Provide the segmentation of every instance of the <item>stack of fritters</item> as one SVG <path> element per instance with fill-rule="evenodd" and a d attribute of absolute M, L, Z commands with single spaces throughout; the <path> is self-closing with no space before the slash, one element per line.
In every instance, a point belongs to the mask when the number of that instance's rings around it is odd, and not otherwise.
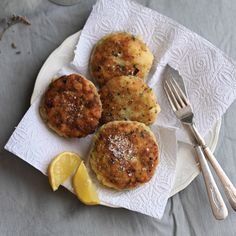
<path fill-rule="evenodd" d="M 72 74 L 67 76 L 63 76 L 51 82 L 42 99 L 40 110 L 41 116 L 50 128 L 55 131 L 58 135 L 66 137 L 83 137 L 94 132 L 99 124 L 103 124 L 95 135 L 90 157 L 90 164 L 98 179 L 101 183 L 109 187 L 121 190 L 134 188 L 150 180 L 154 173 L 159 160 L 159 150 L 155 137 L 150 129 L 147 125 L 153 124 L 159 112 L 160 108 L 156 100 L 156 96 L 144 81 L 148 74 L 153 62 L 153 55 L 149 49 L 142 40 L 128 33 L 122 32 L 118 32 L 109 35 L 101 39 L 93 49 L 90 59 L 90 71 L 93 78 L 100 87 L 100 92 L 98 93 L 93 83 L 79 74 Z"/>

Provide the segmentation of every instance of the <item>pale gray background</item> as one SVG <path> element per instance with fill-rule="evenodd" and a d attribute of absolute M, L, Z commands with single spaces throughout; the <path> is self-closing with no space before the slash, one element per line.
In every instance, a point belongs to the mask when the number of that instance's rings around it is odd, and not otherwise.
<path fill-rule="evenodd" d="M 89 0 L 83 0 L 77 5 L 69 7 L 63 7 L 57 6 L 45 0 L 0 0 L 0 18 L 10 13 L 25 14 L 30 18 L 33 26 L 27 27 L 20 25 L 13 26 L 10 31 L 6 33 L 0 44 L 0 148 L 0 236 L 13 235 L 105 235 L 111 236 L 116 235 L 180 235 L 222 235 L 227 236 L 236 235 L 236 213 L 229 206 L 229 217 L 224 221 L 216 221 L 212 216 L 208 201 L 202 176 L 197 177 L 193 183 L 183 191 L 171 198 L 168 202 L 163 219 L 159 221 L 147 216 L 122 209 L 113 209 L 100 206 L 92 207 L 84 206 L 69 192 L 61 187 L 55 194 L 51 191 L 47 178 L 39 172 L 15 156 L 3 150 L 3 146 L 29 106 L 30 98 L 38 71 L 50 53 L 68 36 L 82 29 L 95 1 Z M 192 0 L 139 0 L 139 2 L 176 20 L 204 37 L 236 60 L 236 2 L 232 0 L 214 0 L 210 1 L 202 0 L 198 1 Z M 224 169 L 236 185 L 236 124 L 235 120 L 236 110 L 236 102 L 229 109 L 223 118 L 219 142 L 215 154 Z M 10 45 L 13 41 L 18 49 L 12 49 Z M 22 51 L 18 56 L 15 51 Z"/>

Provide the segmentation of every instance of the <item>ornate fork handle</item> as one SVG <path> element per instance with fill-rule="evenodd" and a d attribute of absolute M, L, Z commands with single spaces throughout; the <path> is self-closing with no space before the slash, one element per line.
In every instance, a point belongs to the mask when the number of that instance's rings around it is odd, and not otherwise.
<path fill-rule="evenodd" d="M 215 182 L 207 162 L 201 146 L 195 146 L 195 148 L 197 152 L 199 160 L 203 175 L 207 191 L 208 196 L 212 211 L 216 219 L 221 220 L 225 219 L 227 217 L 228 213 L 228 211 L 225 204 L 223 199 Z"/>
<path fill-rule="evenodd" d="M 199 145 L 202 146 L 204 153 L 207 158 L 215 171 L 221 182 L 228 200 L 233 209 L 236 211 L 236 189 L 224 171 L 216 159 L 214 155 L 207 145 L 206 144 L 204 140 L 198 131 L 195 125 L 193 124 L 192 123 L 191 128 L 193 133 Z"/>

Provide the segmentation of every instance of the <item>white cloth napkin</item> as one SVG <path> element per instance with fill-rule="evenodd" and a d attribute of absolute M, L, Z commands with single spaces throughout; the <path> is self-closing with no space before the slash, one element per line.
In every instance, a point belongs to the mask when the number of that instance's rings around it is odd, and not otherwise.
<path fill-rule="evenodd" d="M 91 49 L 101 37 L 115 31 L 126 31 L 142 37 L 153 53 L 155 58 L 153 66 L 147 82 L 152 87 L 156 93 L 162 110 L 156 122 L 157 124 L 174 126 L 181 128 L 178 134 L 178 140 L 189 141 L 186 132 L 182 132 L 181 124 L 176 118 L 168 103 L 166 96 L 164 93 L 162 83 L 163 78 L 162 73 L 164 68 L 167 63 L 179 71 L 183 78 L 195 115 L 195 121 L 200 133 L 204 136 L 224 113 L 236 97 L 236 63 L 231 60 L 218 49 L 214 47 L 211 43 L 167 17 L 162 15 L 155 11 L 128 0 L 98 0 L 92 12 L 83 29 L 77 46 L 75 52 L 75 57 L 73 63 L 78 69 L 81 72 L 89 77 L 88 69 L 88 65 Z"/>
<path fill-rule="evenodd" d="M 175 129 L 171 128 L 164 128 L 154 125 L 152 129 L 158 141 L 160 149 L 160 162 L 155 174 L 150 182 L 134 190 L 126 191 L 116 191 L 104 188 L 103 186 L 99 184 L 94 175 L 92 175 L 93 181 L 96 185 L 101 204 L 116 207 L 121 207 L 140 212 L 160 219 L 162 217 L 165 207 L 168 198 L 173 185 L 175 172 L 177 147 L 175 132 Z M 13 153 L 27 162 L 46 175 L 48 166 L 51 161 L 55 156 L 64 151 L 72 151 L 80 154 L 87 164 L 88 169 L 90 168 L 88 164 L 88 155 L 93 135 L 90 135 L 84 138 L 78 139 L 69 139 L 61 138 L 53 132 L 49 130 L 39 115 L 39 98 L 31 106 L 13 133 L 5 147 L 9 151 Z M 63 185 L 73 192 L 70 180 L 69 180 Z"/>

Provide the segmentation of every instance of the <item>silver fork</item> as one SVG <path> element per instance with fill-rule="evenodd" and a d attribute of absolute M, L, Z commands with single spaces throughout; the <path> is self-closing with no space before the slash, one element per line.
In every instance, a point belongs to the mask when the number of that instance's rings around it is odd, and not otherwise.
<path fill-rule="evenodd" d="M 209 200 L 214 217 L 219 220 L 227 218 L 228 211 L 221 195 L 213 177 L 207 162 L 205 156 L 207 156 L 212 165 L 220 179 L 223 185 L 224 189 L 232 207 L 236 209 L 236 193 L 235 189 L 215 158 L 213 154 L 207 146 L 204 140 L 201 136 L 196 127 L 193 121 L 194 115 L 191 105 L 188 99 L 183 92 L 180 87 L 174 79 L 170 78 L 169 80 L 165 80 L 164 87 L 167 97 L 173 110 L 177 117 L 181 122 L 189 127 L 193 133 L 196 140 L 197 145 L 195 147 L 199 160 L 205 183 Z"/>

